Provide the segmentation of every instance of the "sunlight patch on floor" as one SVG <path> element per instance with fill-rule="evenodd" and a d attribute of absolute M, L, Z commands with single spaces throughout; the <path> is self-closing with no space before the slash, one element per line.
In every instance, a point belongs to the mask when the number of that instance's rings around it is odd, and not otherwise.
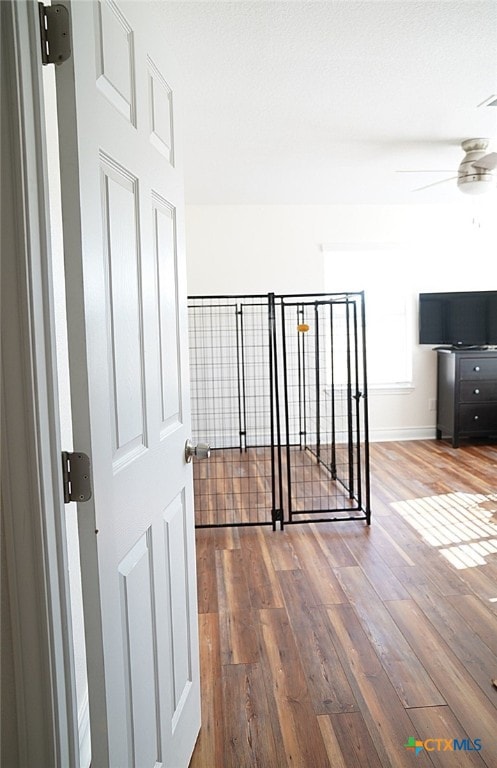
<path fill-rule="evenodd" d="M 427 543 L 436 548 L 455 568 L 460 569 L 485 565 L 487 556 L 497 553 L 497 494 L 488 495 L 456 492 L 452 493 L 392 503 L 392 507 L 417 531 Z"/>

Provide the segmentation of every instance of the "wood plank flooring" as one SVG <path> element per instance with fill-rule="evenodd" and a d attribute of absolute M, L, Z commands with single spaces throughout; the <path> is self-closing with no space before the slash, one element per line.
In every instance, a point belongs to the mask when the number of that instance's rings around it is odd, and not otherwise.
<path fill-rule="evenodd" d="M 372 522 L 307 523 L 286 527 L 283 532 L 264 527 L 197 530 L 197 562 L 202 691 L 202 726 L 190 768 L 328 768 L 435 766 L 439 768 L 497 768 L 497 691 L 490 682 L 497 677 L 497 446 L 469 445 L 454 449 L 445 441 L 415 441 L 371 445 Z M 416 754 L 405 746 L 411 736 L 425 746 Z"/>
<path fill-rule="evenodd" d="M 284 447 L 281 452 L 282 497 L 279 501 L 278 463 L 275 455 L 272 467 L 271 448 L 258 447 L 241 452 L 237 449 L 217 449 L 212 451 L 209 461 L 195 462 L 193 467 L 196 527 L 271 523 L 271 511 L 273 506 L 272 487 L 272 473 L 274 468 L 275 507 L 289 510 L 287 471 L 287 453 Z M 322 463 L 316 463 L 316 453 L 293 446 L 289 451 L 291 474 L 291 507 L 296 521 L 305 520 L 313 516 L 309 511 L 322 510 L 320 517 L 334 517 L 336 510 L 345 510 L 342 516 L 364 516 L 357 501 L 357 454 L 353 453 L 353 462 L 349 464 L 346 444 L 341 444 L 336 449 L 336 476 L 340 482 L 334 480 L 323 464 L 330 450 L 329 446 L 321 445 Z M 351 499 L 349 493 L 350 486 L 354 486 L 356 499 Z M 361 484 L 364 499 L 365 489 L 363 478 Z M 354 477 L 354 483 L 350 477 L 351 470 Z"/>

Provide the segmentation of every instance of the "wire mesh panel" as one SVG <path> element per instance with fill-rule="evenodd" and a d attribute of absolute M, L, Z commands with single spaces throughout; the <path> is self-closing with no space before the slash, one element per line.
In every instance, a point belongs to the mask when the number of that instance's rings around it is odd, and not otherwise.
<path fill-rule="evenodd" d="M 208 435 L 212 448 L 229 448 L 241 446 L 242 432 L 242 418 L 240 398 L 239 341 L 239 319 L 236 305 L 230 303 L 223 305 L 209 302 L 201 304 L 194 304 L 189 306 L 189 334 L 192 425 L 194 442 Z"/>
<path fill-rule="evenodd" d="M 197 526 L 270 524 L 332 519 L 370 519 L 366 383 L 364 344 L 364 298 L 362 294 L 341 294 L 302 296 L 266 296 L 189 297 L 189 317 L 193 439 L 211 443 L 210 462 L 194 462 L 194 488 Z"/>
<path fill-rule="evenodd" d="M 194 462 L 194 489 L 197 526 L 271 524 L 279 517 L 277 498 L 277 449 L 274 437 L 273 318 L 267 296 L 235 296 L 231 297 L 189 297 L 190 356 L 193 441 L 207 440 L 212 448 L 209 462 Z"/>

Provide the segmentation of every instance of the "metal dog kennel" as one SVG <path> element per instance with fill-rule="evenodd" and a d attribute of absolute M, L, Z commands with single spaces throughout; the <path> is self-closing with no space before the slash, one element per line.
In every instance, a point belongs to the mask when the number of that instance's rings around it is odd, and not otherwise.
<path fill-rule="evenodd" d="M 196 527 L 252 525 L 281 525 L 309 521 L 370 520 L 369 456 L 364 296 L 363 292 L 295 295 L 192 296 L 188 299 L 193 439 L 209 441 L 212 455 L 208 462 L 194 462 L 194 486 Z"/>

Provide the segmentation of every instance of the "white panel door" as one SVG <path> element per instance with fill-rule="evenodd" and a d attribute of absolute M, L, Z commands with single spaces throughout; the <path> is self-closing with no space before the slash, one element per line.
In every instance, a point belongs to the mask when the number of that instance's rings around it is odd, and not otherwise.
<path fill-rule="evenodd" d="M 176 116 L 176 74 L 167 54 L 167 38 L 153 2 L 77 1 L 67 5 L 72 17 L 72 59 L 57 67 L 57 84 L 74 442 L 75 448 L 91 455 L 94 497 L 78 510 L 88 665 L 93 767 L 187 768 L 200 724 L 198 643 L 191 465 L 184 460 L 184 448 L 190 429 L 187 365 L 187 330 L 183 224 L 183 190 Z"/>

